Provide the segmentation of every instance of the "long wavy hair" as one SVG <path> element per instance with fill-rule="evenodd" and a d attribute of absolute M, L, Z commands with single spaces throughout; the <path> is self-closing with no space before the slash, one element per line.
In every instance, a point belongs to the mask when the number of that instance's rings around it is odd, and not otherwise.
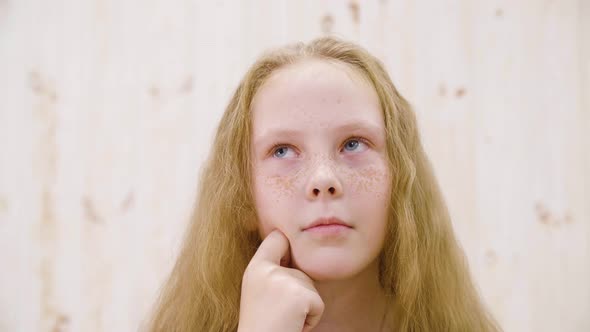
<path fill-rule="evenodd" d="M 389 310 L 395 318 L 396 331 L 500 331 L 499 327 L 483 303 L 472 280 L 465 256 L 454 234 L 449 215 L 431 166 L 421 144 L 414 111 L 409 104 L 398 92 L 380 61 L 358 45 L 332 37 L 322 37 L 307 43 L 296 43 L 268 51 L 260 56 L 247 72 L 232 96 L 218 127 L 211 153 L 202 171 L 196 202 L 187 233 L 175 265 L 161 292 L 148 323 L 148 331 L 237 331 L 242 274 L 261 241 L 255 226 L 257 218 L 252 191 L 251 134 L 251 102 L 258 89 L 275 70 L 308 58 L 314 58 L 345 63 L 360 73 L 371 82 L 379 98 L 385 122 L 388 162 L 392 173 L 390 210 L 385 244 L 380 257 L 380 280 L 386 295 L 395 298 L 395 304 Z"/>

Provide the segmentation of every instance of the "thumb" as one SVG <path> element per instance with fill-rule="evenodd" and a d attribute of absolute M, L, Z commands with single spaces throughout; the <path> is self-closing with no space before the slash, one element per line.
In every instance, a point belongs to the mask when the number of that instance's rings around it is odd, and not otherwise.
<path fill-rule="evenodd" d="M 280 265 L 282 259 L 289 255 L 289 242 L 287 238 L 283 233 L 278 230 L 274 230 L 269 234 L 266 237 L 262 242 L 252 259 L 258 261 L 268 261 Z"/>

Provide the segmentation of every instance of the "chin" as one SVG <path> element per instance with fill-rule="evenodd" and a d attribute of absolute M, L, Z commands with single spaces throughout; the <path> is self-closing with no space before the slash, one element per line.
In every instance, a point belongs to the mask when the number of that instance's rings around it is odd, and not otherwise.
<path fill-rule="evenodd" d="M 356 260 L 348 255 L 336 255 L 333 253 L 321 254 L 323 253 L 314 253 L 298 259 L 295 257 L 295 267 L 308 275 L 312 279 L 315 281 L 329 281 L 350 279 L 364 270 L 369 264 L 369 262 L 364 262 L 361 260 Z"/>

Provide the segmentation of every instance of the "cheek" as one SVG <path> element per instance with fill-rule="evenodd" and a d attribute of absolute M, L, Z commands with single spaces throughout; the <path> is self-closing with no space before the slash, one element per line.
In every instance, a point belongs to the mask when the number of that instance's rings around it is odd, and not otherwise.
<path fill-rule="evenodd" d="M 296 202 L 300 202 L 295 197 L 298 177 L 294 175 L 280 176 L 276 175 L 270 176 L 262 174 L 257 174 L 254 179 L 254 193 L 255 205 L 259 220 L 259 230 L 262 236 L 265 236 L 273 230 L 278 229 L 285 233 L 289 233 L 289 224 L 293 209 L 296 208 Z"/>
<path fill-rule="evenodd" d="M 377 201 L 381 203 L 389 199 L 391 182 L 391 177 L 386 165 L 380 164 L 382 165 L 373 165 L 355 169 L 349 170 L 346 175 L 347 186 L 351 196 L 362 199 L 363 198 L 369 199 L 373 201 Z"/>
<path fill-rule="evenodd" d="M 384 235 L 388 217 L 391 191 L 391 176 L 386 164 L 373 163 L 372 165 L 352 170 L 351 174 L 348 177 L 347 190 L 351 199 L 348 201 L 357 219 L 367 221 L 366 234 L 369 238 L 381 240 Z"/>

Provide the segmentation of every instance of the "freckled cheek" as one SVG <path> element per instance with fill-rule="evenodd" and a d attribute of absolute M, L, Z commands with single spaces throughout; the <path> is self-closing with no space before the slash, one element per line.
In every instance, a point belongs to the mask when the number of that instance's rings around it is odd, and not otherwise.
<path fill-rule="evenodd" d="M 372 166 L 370 167 L 365 167 L 357 169 L 348 170 L 345 177 L 348 190 L 351 196 L 362 197 L 366 197 L 375 200 L 388 199 L 390 192 L 391 178 L 386 167 L 376 167 Z"/>
<path fill-rule="evenodd" d="M 345 190 L 350 198 L 348 201 L 350 210 L 354 212 L 357 219 L 362 217 L 366 224 L 364 228 L 365 235 L 372 239 L 379 239 L 377 245 L 381 246 L 383 236 L 387 223 L 389 209 L 388 209 L 391 192 L 391 177 L 386 166 L 381 167 L 373 166 L 353 170 L 349 175 Z"/>
<path fill-rule="evenodd" d="M 266 172 L 265 174 L 261 174 L 256 180 L 257 195 L 259 195 L 267 200 L 271 200 L 277 203 L 286 198 L 289 198 L 295 195 L 299 178 L 296 174 L 288 173 Z"/>
<path fill-rule="evenodd" d="M 298 204 L 301 204 L 301 199 L 297 199 L 297 189 L 299 185 L 297 176 L 291 175 L 280 176 L 280 175 L 260 175 L 255 178 L 255 199 L 256 207 L 259 218 L 261 235 L 265 236 L 273 230 L 278 229 L 287 234 L 291 232 L 292 225 L 298 221 L 291 219 L 295 216 L 291 213 L 299 208 Z"/>

